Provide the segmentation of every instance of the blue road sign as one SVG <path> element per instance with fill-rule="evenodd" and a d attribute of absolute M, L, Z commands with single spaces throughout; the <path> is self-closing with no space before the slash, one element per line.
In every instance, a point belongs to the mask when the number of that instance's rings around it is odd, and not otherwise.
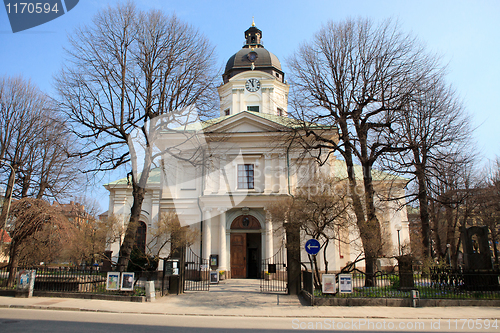
<path fill-rule="evenodd" d="M 310 239 L 306 242 L 305 246 L 306 252 L 311 255 L 315 255 L 319 252 L 320 248 L 320 244 L 318 240 L 314 239 Z"/>

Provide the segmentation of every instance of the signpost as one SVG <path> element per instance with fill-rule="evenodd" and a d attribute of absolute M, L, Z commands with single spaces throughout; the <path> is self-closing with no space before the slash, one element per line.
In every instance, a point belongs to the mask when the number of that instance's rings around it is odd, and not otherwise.
<path fill-rule="evenodd" d="M 312 256 L 315 256 L 319 251 L 321 247 L 319 241 L 315 239 L 309 239 L 306 243 L 305 245 L 305 249 L 308 254 Z M 311 305 L 314 305 L 314 268 L 312 258 L 311 260 L 311 282 L 312 286 L 311 289 L 312 293 L 311 298 Z"/>

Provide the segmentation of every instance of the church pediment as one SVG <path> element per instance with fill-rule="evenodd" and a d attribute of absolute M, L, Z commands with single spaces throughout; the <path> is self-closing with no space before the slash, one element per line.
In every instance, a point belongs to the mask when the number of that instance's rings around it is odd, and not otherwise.
<path fill-rule="evenodd" d="M 213 125 L 206 127 L 205 132 L 239 133 L 260 132 L 273 132 L 280 131 L 286 128 L 285 123 L 287 118 L 267 115 L 245 111 L 222 120 Z"/>

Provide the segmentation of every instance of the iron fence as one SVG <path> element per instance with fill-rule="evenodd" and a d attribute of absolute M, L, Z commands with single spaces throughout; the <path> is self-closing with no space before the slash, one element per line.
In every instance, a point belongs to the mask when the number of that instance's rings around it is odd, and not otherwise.
<path fill-rule="evenodd" d="M 156 289 L 161 291 L 162 281 L 162 272 L 134 272 L 134 290 L 125 292 L 118 290 L 106 290 L 107 272 L 102 271 L 93 267 L 86 268 L 70 267 L 61 267 L 37 266 L 35 267 L 26 267 L 18 268 L 17 272 L 24 270 L 36 270 L 36 276 L 35 280 L 34 291 L 58 292 L 79 293 L 104 294 L 123 294 L 139 296 L 145 295 L 145 281 L 155 281 Z M 8 266 L 0 269 L 0 289 L 10 289 L 14 287 L 17 279 L 14 279 L 14 286 L 7 286 L 9 274 Z"/>
<path fill-rule="evenodd" d="M 321 290 L 314 290 L 314 297 L 383 298 L 411 298 L 411 290 L 418 290 L 420 299 L 500 299 L 500 272 L 496 271 L 470 271 L 466 272 L 462 271 L 445 269 L 431 269 L 427 272 L 420 272 L 406 273 L 390 272 L 392 273 L 377 272 L 374 276 L 371 284 L 366 283 L 365 276 L 362 272 L 352 273 L 352 293 L 322 294 Z M 307 290 L 311 289 L 311 281 L 307 277 L 311 276 L 304 273 L 302 289 Z M 412 285 L 407 285 L 410 279 Z M 338 284 L 338 275 L 336 275 L 337 282 Z"/>
<path fill-rule="evenodd" d="M 288 285 L 287 280 L 287 260 L 286 256 L 285 247 L 281 246 L 277 253 L 273 256 L 269 258 L 263 259 L 261 262 L 261 271 L 260 288 L 261 292 L 276 293 L 287 293 L 287 289 Z"/>
<path fill-rule="evenodd" d="M 184 291 L 209 291 L 210 285 L 210 272 L 208 262 L 208 260 L 202 258 L 196 254 L 194 252 L 191 248 L 187 248 L 184 266 Z"/>

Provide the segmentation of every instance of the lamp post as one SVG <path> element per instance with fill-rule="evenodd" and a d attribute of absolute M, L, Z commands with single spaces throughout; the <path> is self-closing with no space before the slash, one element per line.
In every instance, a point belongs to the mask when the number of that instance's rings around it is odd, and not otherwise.
<path fill-rule="evenodd" d="M 447 244 L 446 247 L 447 247 L 448 261 L 450 268 L 451 266 L 451 252 L 450 254 L 451 249 L 449 248 L 451 248 L 451 244 Z"/>
<path fill-rule="evenodd" d="M 399 223 L 395 225 L 395 229 L 397 230 L 398 236 L 398 248 L 399 256 L 401 256 L 401 249 L 400 236 L 400 232 L 402 229 L 402 225 Z"/>
<path fill-rule="evenodd" d="M 10 209 L 12 194 L 11 194 L 7 202 L 7 205 L 5 213 L 4 221 L 2 221 L 2 228 L 0 228 L 1 235 L 0 236 L 0 251 L 3 251 L 4 236 L 5 230 L 7 223 Z M 5 159 L 0 159 L 0 163 L 2 163 L 10 167 L 12 174 L 11 172 L 12 177 L 9 177 L 9 182 L 8 187 L 9 185 L 11 189 L 13 189 L 15 178 L 15 171 L 11 164 L 4 160 Z M 12 178 L 12 181 L 10 181 L 10 178 Z"/>

